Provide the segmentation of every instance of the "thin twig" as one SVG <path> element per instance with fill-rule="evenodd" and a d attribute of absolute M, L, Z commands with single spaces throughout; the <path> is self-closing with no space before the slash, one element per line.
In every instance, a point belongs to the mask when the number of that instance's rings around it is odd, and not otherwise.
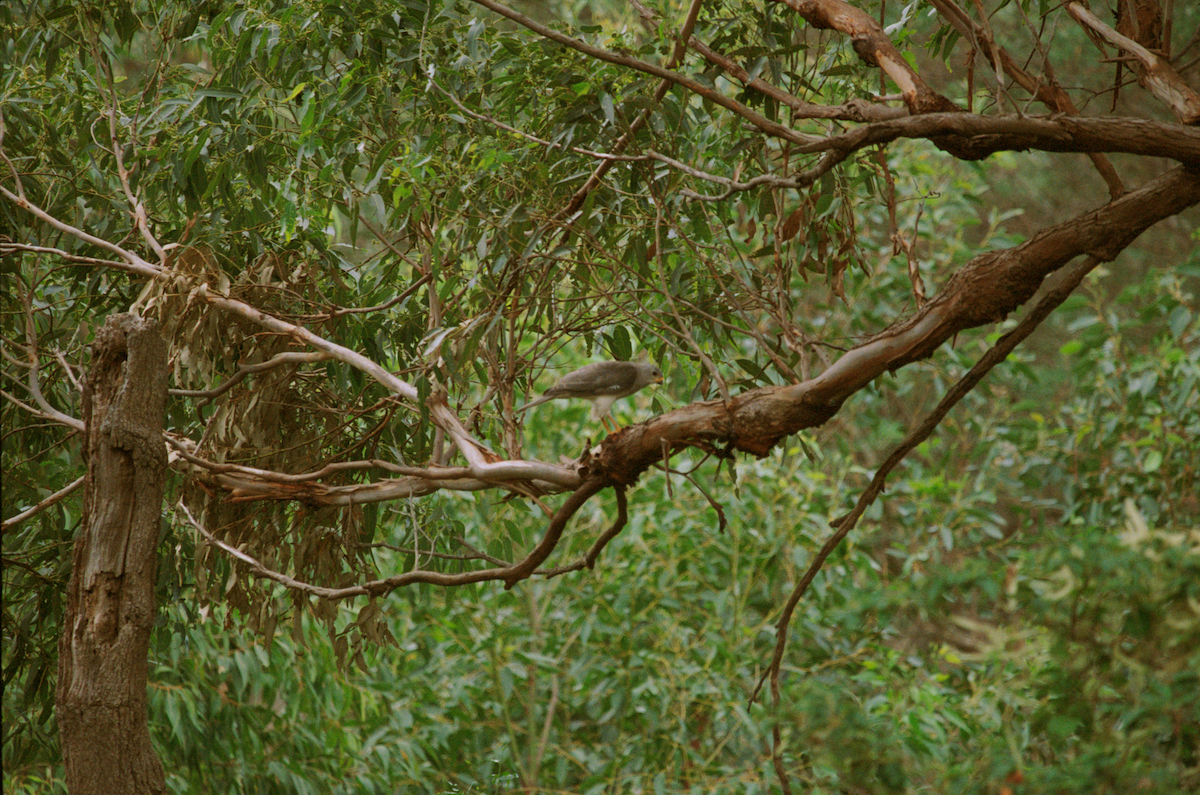
<path fill-rule="evenodd" d="M 571 572 L 578 571 L 584 568 L 593 569 L 602 551 L 624 528 L 628 520 L 626 495 L 624 489 L 620 487 L 614 487 L 614 492 L 617 504 L 618 514 L 612 525 L 596 540 L 583 557 L 571 563 L 553 569 L 537 572 L 542 576 L 550 578 Z"/>

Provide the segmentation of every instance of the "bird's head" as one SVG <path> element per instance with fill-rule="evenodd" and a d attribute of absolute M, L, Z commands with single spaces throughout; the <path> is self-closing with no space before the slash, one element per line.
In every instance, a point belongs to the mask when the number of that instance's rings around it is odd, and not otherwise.
<path fill-rule="evenodd" d="M 636 363 L 638 370 L 638 381 L 640 385 L 657 384 L 661 384 L 665 381 L 663 374 L 657 365 L 649 362 Z"/>

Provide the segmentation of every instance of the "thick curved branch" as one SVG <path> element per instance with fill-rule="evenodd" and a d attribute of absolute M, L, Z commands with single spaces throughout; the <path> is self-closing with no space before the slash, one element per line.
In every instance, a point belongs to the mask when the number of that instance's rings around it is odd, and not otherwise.
<path fill-rule="evenodd" d="M 987 117 L 964 113 L 942 113 L 874 123 L 798 148 L 799 152 L 831 151 L 848 154 L 868 146 L 889 143 L 900 138 L 924 138 L 940 144 L 951 142 L 963 158 L 980 159 L 996 152 L 1010 150 L 1035 150 L 1051 152 L 1114 152 L 1172 159 L 1185 164 L 1200 164 L 1200 131 L 1192 127 L 1150 121 L 1113 117 L 1093 118 L 1074 116 L 1011 116 Z"/>
<path fill-rule="evenodd" d="M 694 403 L 620 432 L 601 446 L 595 460 L 584 465 L 602 469 L 615 483 L 630 484 L 662 457 L 663 448 L 673 451 L 687 447 L 738 450 L 764 456 L 781 438 L 828 421 L 851 395 L 882 374 L 931 355 L 941 345 L 965 329 L 999 321 L 1033 296 L 1046 276 L 1084 254 L 1108 262 L 1150 225 L 1200 203 L 1200 170 L 1180 166 L 1145 186 L 1080 217 L 1046 229 L 1021 245 L 976 256 L 951 277 L 941 292 L 914 314 L 844 354 L 820 375 L 797 385 L 771 386 L 752 390 L 729 400 Z"/>
<path fill-rule="evenodd" d="M 703 172 L 649 149 L 646 156 L 699 179 L 724 185 L 727 189 L 720 194 L 704 195 L 685 190 L 685 195 L 704 201 L 720 201 L 733 194 L 765 185 L 798 189 L 808 187 L 854 153 L 869 147 L 890 143 L 901 138 L 930 140 L 964 158 L 981 159 L 999 151 L 1036 149 L 1040 151 L 1086 153 L 1120 152 L 1155 157 L 1167 157 L 1183 163 L 1200 163 L 1200 133 L 1189 127 L 1150 121 L 1116 118 L 1003 116 L 987 117 L 963 113 L 945 113 L 906 117 L 869 124 L 796 149 L 800 153 L 826 153 L 819 161 L 786 177 L 762 175 L 743 181 L 736 181 Z M 1114 198 L 1125 191 L 1122 186 Z"/>
<path fill-rule="evenodd" d="M 519 581 L 532 575 L 542 563 L 546 560 L 557 545 L 568 522 L 575 514 L 590 498 L 610 485 L 606 478 L 595 476 L 586 478 L 583 482 L 567 499 L 554 515 L 542 539 L 524 560 L 512 567 L 504 577 L 506 589 L 510 589 Z"/>
<path fill-rule="evenodd" d="M 728 401 L 693 404 L 611 437 L 576 469 L 532 461 L 504 461 L 476 444 L 442 399 L 429 406 L 435 422 L 447 432 L 467 459 L 467 467 L 433 467 L 391 481 L 330 487 L 303 476 L 295 480 L 269 471 L 206 462 L 178 444 L 174 456 L 214 471 L 214 482 L 235 500 L 294 499 L 317 504 L 344 505 L 423 495 L 440 489 L 469 490 L 499 488 L 546 493 L 584 487 L 591 473 L 600 473 L 613 484 L 630 484 L 662 457 L 662 452 L 692 445 L 711 450 L 729 447 L 762 456 L 782 437 L 827 421 L 848 397 L 882 373 L 931 354 L 936 347 L 964 329 L 999 320 L 1033 295 L 1046 275 L 1080 254 L 1092 254 L 1105 261 L 1112 258 L 1145 228 L 1200 201 L 1200 175 L 1181 167 L 1144 187 L 1091 213 L 1044 231 L 1019 247 L 978 256 L 952 277 L 942 292 L 913 316 L 845 354 L 819 376 L 798 385 L 757 389 Z M 363 356 L 242 303 L 199 287 L 196 296 L 282 334 L 287 334 L 360 368 L 400 392 L 407 385 Z M 970 117 L 965 114 L 943 114 L 871 125 L 877 127 L 899 124 L 904 132 L 943 130 Z M 1047 124 L 1053 129 L 1090 129 L 1087 121 L 1076 119 L 1039 120 L 1012 119 L 1018 129 Z M 1200 132 L 1177 126 L 1186 132 L 1177 143 L 1200 145 Z M 157 278 L 165 278 L 156 267 L 150 266 Z M 1170 125 L 1148 125 L 1152 131 Z"/>
<path fill-rule="evenodd" d="M 824 153 L 823 157 L 808 168 L 794 172 L 788 176 L 762 175 L 743 181 L 736 181 L 703 172 L 649 149 L 646 156 L 696 178 L 726 186 L 721 194 L 703 195 L 684 189 L 685 195 L 700 201 L 720 201 L 733 194 L 765 185 L 798 189 L 808 187 L 854 153 L 869 147 L 890 143 L 901 138 L 929 140 L 963 158 L 982 159 L 998 151 L 1031 149 L 1043 151 L 1095 154 L 1117 152 L 1154 157 L 1165 157 L 1189 164 L 1200 163 L 1200 133 L 1194 128 L 1158 122 L 1120 118 L 1003 116 L 987 117 L 963 113 L 945 113 L 906 117 L 869 124 L 796 149 L 800 153 Z M 1112 191 L 1115 198 L 1126 191 L 1118 182 L 1119 190 Z"/>
<path fill-rule="evenodd" d="M 580 570 L 584 568 L 593 569 L 602 551 L 624 528 L 628 521 L 627 500 L 624 488 L 618 487 L 614 489 L 616 499 L 618 514 L 612 525 L 597 539 L 582 558 L 572 563 L 561 566 L 551 570 L 539 572 L 542 576 L 549 578 Z"/>

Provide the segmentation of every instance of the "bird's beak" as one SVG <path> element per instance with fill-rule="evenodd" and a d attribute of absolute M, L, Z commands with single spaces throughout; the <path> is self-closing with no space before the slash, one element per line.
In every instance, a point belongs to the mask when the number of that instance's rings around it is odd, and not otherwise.
<path fill-rule="evenodd" d="M 654 378 L 654 383 L 659 384 L 665 383 L 664 382 L 664 377 L 660 374 Z"/>

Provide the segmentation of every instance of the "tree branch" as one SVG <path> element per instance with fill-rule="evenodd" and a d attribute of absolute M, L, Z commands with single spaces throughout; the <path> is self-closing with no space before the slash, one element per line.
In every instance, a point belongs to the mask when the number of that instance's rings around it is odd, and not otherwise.
<path fill-rule="evenodd" d="M 891 42 L 878 23 L 863 11 L 841 0 L 774 0 L 786 4 L 816 29 L 832 29 L 850 36 L 856 54 L 868 65 L 881 68 L 901 90 L 903 100 L 911 113 L 950 112 L 958 110 L 955 104 L 930 88 Z"/>
<path fill-rule="evenodd" d="M 328 360 L 332 357 L 325 352 L 306 352 L 286 351 L 275 355 L 266 361 L 254 364 L 239 364 L 237 372 L 218 387 L 208 390 L 195 390 L 173 389 L 169 390 L 170 395 L 180 397 L 203 398 L 202 405 L 223 394 L 251 374 L 264 372 L 288 364 L 315 363 Z"/>
<path fill-rule="evenodd" d="M 1078 265 L 1030 311 L 1014 329 L 1000 339 L 950 390 L 917 428 L 913 429 L 880 467 L 851 512 L 830 523 L 837 530 L 821 547 L 794 588 L 776 624 L 777 638 L 771 662 L 761 676 L 749 700 L 751 704 L 756 701 L 764 683 L 769 680 L 772 702 L 778 706 L 781 702 L 780 680 L 791 620 L 795 609 L 829 556 L 853 529 L 867 508 L 882 494 L 887 477 L 911 451 L 928 438 L 954 406 L 970 393 L 987 374 L 999 364 L 1072 294 L 1082 281 L 1101 261 L 1095 257 L 1089 257 Z M 777 730 L 773 735 L 772 755 L 785 790 L 789 789 L 781 760 L 782 737 Z"/>
<path fill-rule="evenodd" d="M 65 487 L 41 500 L 37 504 L 14 516 L 0 522 L 0 531 L 6 531 L 63 499 L 78 489 L 86 481 L 86 475 L 80 477 Z"/>
<path fill-rule="evenodd" d="M 550 578 L 585 568 L 593 569 L 602 551 L 624 528 L 628 521 L 627 500 L 624 488 L 616 487 L 614 493 L 617 503 L 618 515 L 611 526 L 596 540 L 583 557 L 576 561 L 550 570 L 539 572 L 543 577 Z"/>
<path fill-rule="evenodd" d="M 693 37 L 689 42 L 690 46 L 711 62 L 721 67 L 725 72 L 745 86 L 760 92 L 779 102 L 792 110 L 796 118 L 827 119 L 860 122 L 876 122 L 908 116 L 908 112 L 905 108 L 890 107 L 862 100 L 852 100 L 844 105 L 832 106 L 809 103 L 757 77 L 751 78 L 748 71 L 735 61 L 713 50 L 706 44 Z"/>
<path fill-rule="evenodd" d="M 391 391 L 417 405 L 421 400 L 416 387 L 400 379 L 377 363 L 356 351 L 325 339 L 303 326 L 282 320 L 244 302 L 218 293 L 205 282 L 182 285 L 189 295 L 270 330 L 318 350 L 365 373 Z M 111 263 L 128 271 L 153 279 L 183 279 L 182 273 L 170 276 L 163 268 L 151 264 L 133 252 L 118 245 L 98 238 L 53 217 L 21 195 L 17 195 L 0 184 L 0 193 L 18 206 L 62 232 L 117 255 L 124 263 Z M 488 462 L 482 444 L 472 438 L 458 418 L 444 402 L 433 403 L 430 413 L 435 424 L 453 437 L 460 450 L 468 460 L 476 477 L 487 479 L 510 478 L 513 465 L 497 467 Z M 4 244 L 0 252 L 9 250 L 13 244 Z M 516 469 L 524 471 L 530 469 L 518 463 Z M 42 252 L 57 251 L 41 247 Z"/>
<path fill-rule="evenodd" d="M 1016 116 L 985 117 L 966 113 L 938 113 L 870 124 L 799 148 L 799 152 L 837 151 L 845 156 L 867 146 L 889 143 L 900 138 L 923 138 L 939 144 L 951 143 L 961 151 L 960 156 L 979 160 L 998 151 L 1030 149 L 1051 152 L 1115 152 L 1172 159 L 1185 164 L 1200 164 L 1200 130 L 1190 127 L 1143 120 L 1107 117 L 1052 116 L 1048 117 Z"/>
<path fill-rule="evenodd" d="M 760 387 L 725 401 L 696 402 L 620 432 L 600 446 L 595 460 L 584 464 L 602 469 L 615 483 L 630 484 L 661 458 L 664 447 L 672 451 L 691 446 L 709 449 L 718 445 L 763 456 L 781 439 L 807 427 L 821 425 L 838 411 L 845 400 L 878 376 L 928 356 L 961 331 L 1003 319 L 1035 294 L 1045 277 L 1082 254 L 1108 262 L 1148 227 L 1200 202 L 1200 169 L 1178 167 L 1147 185 L 1093 211 L 1044 230 L 1019 246 L 977 255 L 950 278 L 941 292 L 915 313 L 844 354 L 820 375 L 796 385 Z"/>
<path fill-rule="evenodd" d="M 1200 95 L 1186 84 L 1166 60 L 1108 26 L 1090 12 L 1089 8 L 1078 2 L 1068 2 L 1066 6 L 1067 11 L 1081 26 L 1094 32 L 1111 44 L 1131 54 L 1138 61 L 1138 82 L 1171 108 L 1185 125 L 1200 125 Z"/>
<path fill-rule="evenodd" d="M 986 52 L 993 57 L 984 59 L 1000 79 L 1001 75 L 1007 75 L 1033 96 L 1052 110 L 1074 116 L 1080 115 L 1077 108 L 1069 95 L 1053 81 L 1044 82 L 1032 76 L 1016 63 L 1006 49 L 996 43 L 989 28 L 975 22 L 952 0 L 930 0 L 941 16 L 948 22 L 978 50 Z M 1089 156 L 1098 172 L 1108 185 L 1110 194 L 1114 198 L 1124 193 L 1125 189 L 1110 161 L 1099 152 L 1088 152 Z"/>
<path fill-rule="evenodd" d="M 410 571 L 383 579 L 343 588 L 330 588 L 305 582 L 267 567 L 254 557 L 217 538 L 200 523 L 182 501 L 176 503 L 176 511 L 207 541 L 244 564 L 257 576 L 274 581 L 288 588 L 325 599 L 336 600 L 365 596 L 378 597 L 402 587 L 420 583 L 447 586 L 454 586 L 487 581 L 503 581 L 507 590 L 535 573 L 539 565 L 546 560 L 556 547 L 568 522 L 587 500 L 609 485 L 603 478 L 593 477 L 586 480 L 567 499 L 554 515 L 540 541 L 523 560 L 511 565 L 454 574 L 421 570 Z M 618 507 L 623 505 L 624 495 L 618 497 Z M 620 530 L 618 525 L 615 530 L 610 530 L 611 536 Z"/>
<path fill-rule="evenodd" d="M 622 53 L 607 50 L 593 46 L 541 24 L 493 0 L 473 0 L 477 3 L 545 38 L 580 52 L 592 58 L 645 73 L 685 88 L 718 105 L 734 112 L 767 134 L 799 145 L 817 140 L 814 136 L 799 133 L 790 128 L 772 121 L 747 106 L 732 99 L 704 84 L 678 73 Z"/>

